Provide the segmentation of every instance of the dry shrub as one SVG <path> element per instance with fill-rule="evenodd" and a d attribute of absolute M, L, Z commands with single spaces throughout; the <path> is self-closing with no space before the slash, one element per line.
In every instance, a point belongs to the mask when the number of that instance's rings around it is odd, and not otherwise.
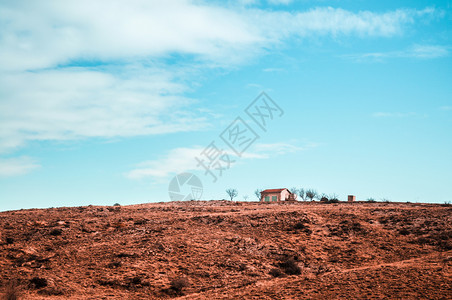
<path fill-rule="evenodd" d="M 183 289 L 189 286 L 189 282 L 188 282 L 187 278 L 183 277 L 179 277 L 172 279 L 170 282 L 170 289 L 174 291 L 176 294 L 181 295 L 182 295 L 183 291 Z"/>
<path fill-rule="evenodd" d="M 39 289 L 48 286 L 48 282 L 46 278 L 39 277 L 35 277 L 30 280 L 30 285 L 32 288 Z"/>
<path fill-rule="evenodd" d="M 274 268 L 270 270 L 269 273 L 271 276 L 275 277 L 279 277 L 283 276 L 283 274 L 280 269 Z"/>
<path fill-rule="evenodd" d="M 62 234 L 63 232 L 63 230 L 59 228 L 55 228 L 57 229 L 53 229 L 50 233 L 50 235 L 54 236 L 58 236 Z"/>
<path fill-rule="evenodd" d="M 278 263 L 279 266 L 284 272 L 285 273 L 289 275 L 297 275 L 301 273 L 301 269 L 300 268 L 293 258 L 289 258 L 285 260 Z"/>

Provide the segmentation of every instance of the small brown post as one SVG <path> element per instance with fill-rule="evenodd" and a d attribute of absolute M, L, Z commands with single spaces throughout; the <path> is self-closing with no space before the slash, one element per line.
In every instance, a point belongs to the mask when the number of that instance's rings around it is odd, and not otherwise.
<path fill-rule="evenodd" d="M 356 196 L 352 195 L 348 195 L 348 202 L 355 202 L 356 200 Z"/>

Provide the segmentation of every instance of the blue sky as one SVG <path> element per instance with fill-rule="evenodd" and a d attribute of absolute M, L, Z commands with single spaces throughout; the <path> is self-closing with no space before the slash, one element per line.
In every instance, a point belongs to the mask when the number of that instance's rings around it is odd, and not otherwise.
<path fill-rule="evenodd" d="M 337 194 L 342 201 L 351 193 L 359 199 L 388 199 L 392 201 L 437 202 L 451 201 L 452 149 L 452 1 L 269 1 L 121 1 L 0 1 L 0 210 L 40 207 L 126 204 L 169 201 L 168 184 L 177 173 L 190 172 L 199 176 L 204 186 L 202 199 L 226 199 L 225 188 L 238 188 L 240 201 L 246 195 L 253 201 L 255 188 L 299 187 L 316 189 L 320 193 Z M 239 157 L 235 156 L 219 136 L 237 117 L 242 118 L 260 137 Z M 198 167 L 195 159 L 212 141 L 235 161 L 215 182 Z M 262 131 L 244 111 L 263 90 L 285 113 L 268 121 L 267 132 Z"/>

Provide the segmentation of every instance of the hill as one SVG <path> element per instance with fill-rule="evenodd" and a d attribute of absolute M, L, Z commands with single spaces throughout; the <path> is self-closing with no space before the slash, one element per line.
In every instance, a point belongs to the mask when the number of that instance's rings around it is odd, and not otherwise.
<path fill-rule="evenodd" d="M 452 299 L 452 207 L 443 205 L 396 203 L 349 203 L 327 204 L 319 203 L 267 204 L 221 201 L 191 201 L 107 207 L 95 206 L 23 210 L 0 213 L 0 293 L 18 291 L 21 299 L 228 299 L 368 299 L 372 298 L 423 299 Z"/>

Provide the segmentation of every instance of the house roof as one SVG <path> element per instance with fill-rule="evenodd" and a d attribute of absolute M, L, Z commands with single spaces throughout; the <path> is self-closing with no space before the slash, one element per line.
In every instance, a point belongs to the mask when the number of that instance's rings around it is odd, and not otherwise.
<path fill-rule="evenodd" d="M 267 189 L 262 191 L 261 193 L 271 193 L 280 192 L 284 190 L 289 190 L 286 188 L 280 188 L 278 189 Z"/>

